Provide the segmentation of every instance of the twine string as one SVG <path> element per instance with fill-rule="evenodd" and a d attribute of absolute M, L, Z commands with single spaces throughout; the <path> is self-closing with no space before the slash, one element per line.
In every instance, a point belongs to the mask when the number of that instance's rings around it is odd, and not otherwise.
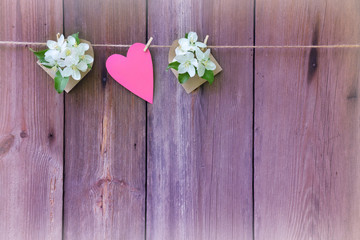
<path fill-rule="evenodd" d="M 283 48 L 287 49 L 291 48 L 295 48 L 299 49 L 304 48 L 326 48 L 330 49 L 337 48 L 360 48 L 360 44 L 337 44 L 335 45 L 219 45 L 207 46 L 207 48 L 218 49 L 268 49 Z M 25 45 L 42 46 L 47 44 L 43 42 L 28 42 L 8 41 L 0 41 L 0 45 Z M 129 47 L 132 45 L 126 44 L 90 44 L 94 47 L 116 47 L 123 48 Z M 150 45 L 150 48 L 169 48 L 172 46 L 168 45 Z"/>

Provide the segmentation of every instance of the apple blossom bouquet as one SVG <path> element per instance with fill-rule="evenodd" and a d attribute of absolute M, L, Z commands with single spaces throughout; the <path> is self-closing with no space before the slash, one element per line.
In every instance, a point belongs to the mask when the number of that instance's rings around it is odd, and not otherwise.
<path fill-rule="evenodd" d="M 49 40 L 47 41 L 47 45 L 48 49 L 37 51 L 30 49 L 35 55 L 38 59 L 41 64 L 47 68 L 52 69 L 55 73 L 55 79 L 54 77 L 56 91 L 59 93 L 63 92 L 68 82 L 70 77 L 77 81 L 81 79 L 81 75 L 80 71 L 85 72 L 89 69 L 91 69 L 91 64 L 94 60 L 92 56 L 84 54 L 89 50 L 89 44 L 85 43 L 81 43 L 77 33 L 76 33 L 66 38 L 65 40 L 64 35 L 57 34 L 57 41 Z"/>
<path fill-rule="evenodd" d="M 202 42 L 198 42 L 198 34 L 194 32 L 190 32 L 185 34 L 185 38 L 178 39 L 179 46 L 175 50 L 176 55 L 172 62 L 168 65 L 167 69 L 173 68 L 175 70 L 179 72 L 178 79 L 181 84 L 185 83 L 189 78 L 193 77 L 197 74 L 201 78 L 206 79 L 211 85 L 214 80 L 214 71 L 216 67 L 215 63 L 210 60 L 210 49 L 208 49 L 204 52 L 202 49 L 206 48 L 208 46 Z"/>

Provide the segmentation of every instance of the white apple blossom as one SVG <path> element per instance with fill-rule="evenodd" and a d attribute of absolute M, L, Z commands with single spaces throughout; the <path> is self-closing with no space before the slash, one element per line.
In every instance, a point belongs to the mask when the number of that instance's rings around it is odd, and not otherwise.
<path fill-rule="evenodd" d="M 200 77 L 206 80 L 211 84 L 214 80 L 214 74 L 205 74 L 205 72 L 210 71 L 215 71 L 216 67 L 215 63 L 210 60 L 210 52 L 209 48 L 205 53 L 202 49 L 207 47 L 206 43 L 198 42 L 198 37 L 197 33 L 193 32 L 189 32 L 185 38 L 180 38 L 178 41 L 179 46 L 175 50 L 176 55 L 173 60 L 168 66 L 167 69 L 172 68 L 179 72 L 179 82 L 183 83 L 189 79 L 182 74 L 188 73 L 190 77 L 194 77 L 196 73 Z"/>
<path fill-rule="evenodd" d="M 186 38 L 182 38 L 178 40 L 179 45 L 175 50 L 176 55 L 183 55 L 187 53 L 190 49 L 190 44 L 188 43 L 190 43 L 188 39 Z"/>
<path fill-rule="evenodd" d="M 182 38 L 178 40 L 179 45 L 180 46 L 175 49 L 176 55 L 182 55 L 189 51 L 195 51 L 200 48 L 205 48 L 206 46 L 206 44 L 196 41 L 198 40 L 198 36 L 197 33 L 193 32 L 189 32 L 187 38 Z"/>
<path fill-rule="evenodd" d="M 48 40 L 47 42 L 47 46 L 49 49 L 45 54 L 45 56 L 52 57 L 53 59 L 57 59 L 59 56 L 60 52 L 64 50 L 66 47 L 66 42 L 63 35 L 62 35 L 56 40 L 58 41 Z"/>
<path fill-rule="evenodd" d="M 81 75 L 80 71 L 85 72 L 88 68 L 88 66 L 85 61 L 80 61 L 80 59 L 72 56 L 68 56 L 64 61 L 65 68 L 62 70 L 60 72 L 63 77 L 70 77 L 70 76 L 75 80 L 80 80 L 81 76 Z"/>
<path fill-rule="evenodd" d="M 52 70 L 55 74 L 54 80 L 55 82 L 55 88 L 59 94 L 63 91 L 69 80 L 69 77 L 71 77 L 75 80 L 81 80 L 81 72 L 85 72 L 91 68 L 91 64 L 94 60 L 92 56 L 86 54 L 90 47 L 88 43 L 81 43 L 78 37 L 78 33 L 72 35 L 65 39 L 63 35 L 57 34 L 57 41 L 49 40 L 47 42 L 48 49 L 35 52 L 34 50 L 30 49 L 36 56 L 41 64 Z"/>
<path fill-rule="evenodd" d="M 189 73 L 190 77 L 196 76 L 195 75 L 196 72 L 194 68 L 198 66 L 198 61 L 194 58 L 194 54 L 190 52 L 185 53 L 187 54 L 176 56 L 174 60 L 175 60 L 180 63 L 179 68 L 178 66 L 178 71 L 180 74 L 187 73 L 185 72 Z"/>
<path fill-rule="evenodd" d="M 210 59 L 210 49 L 208 49 L 205 53 L 198 49 L 196 51 L 196 57 L 198 61 L 198 65 L 197 68 L 199 77 L 201 77 L 204 75 L 205 71 L 205 69 L 208 70 L 212 70 L 212 71 L 216 69 L 216 65 Z"/>
<path fill-rule="evenodd" d="M 80 80 L 81 76 L 80 71 L 85 72 L 88 68 L 90 64 L 94 61 L 93 57 L 85 54 L 88 49 L 89 51 L 89 46 L 87 43 L 83 43 L 77 44 L 75 37 L 69 36 L 66 40 L 62 34 L 56 42 L 51 40 L 47 41 L 47 45 L 49 48 L 49 50 L 45 52 L 44 57 L 43 65 L 53 69 L 55 72 L 59 70 L 62 77 L 67 77 L 71 76 L 75 80 Z"/>

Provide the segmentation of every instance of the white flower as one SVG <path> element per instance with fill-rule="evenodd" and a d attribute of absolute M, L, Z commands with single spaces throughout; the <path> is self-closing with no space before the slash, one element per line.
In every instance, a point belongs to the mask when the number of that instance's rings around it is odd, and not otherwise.
<path fill-rule="evenodd" d="M 51 56 L 45 56 L 45 58 L 44 58 L 46 62 L 42 62 L 41 64 L 45 66 L 52 67 L 53 67 L 57 65 L 57 61 Z"/>
<path fill-rule="evenodd" d="M 192 77 L 196 74 L 195 67 L 199 66 L 197 61 L 194 57 L 194 54 L 190 52 L 187 53 L 183 55 L 182 55 L 179 55 L 177 56 L 173 59 L 180 63 L 179 68 L 178 66 L 178 71 L 180 74 L 187 73 L 185 72 L 189 73 L 190 77 Z"/>
<path fill-rule="evenodd" d="M 183 55 L 187 53 L 190 49 L 190 43 L 188 39 L 186 38 L 182 38 L 178 40 L 179 45 L 175 50 L 176 55 Z"/>
<path fill-rule="evenodd" d="M 69 36 L 65 41 L 63 34 L 58 38 L 57 42 L 50 40 L 47 43 L 49 50 L 45 52 L 45 56 L 44 60 L 42 64 L 53 69 L 55 71 L 60 71 L 62 77 L 71 77 L 75 80 L 80 80 L 81 76 L 80 71 L 85 72 L 89 67 L 88 65 L 94 61 L 93 57 L 89 55 L 85 55 L 85 51 L 89 50 L 89 46 L 87 43 L 83 43 L 77 44 L 76 40 L 73 36 Z"/>
<path fill-rule="evenodd" d="M 45 56 L 49 56 L 53 58 L 55 61 L 59 56 L 60 52 L 64 50 L 66 47 L 66 42 L 63 35 L 62 35 L 58 38 L 57 42 L 52 40 L 48 40 L 47 43 L 47 45 L 49 49 L 45 54 Z"/>
<path fill-rule="evenodd" d="M 200 48 L 205 48 L 206 46 L 207 45 L 201 42 L 197 42 L 198 38 L 198 37 L 197 33 L 193 32 L 189 32 L 187 38 L 183 38 L 179 39 L 178 44 L 179 42 L 179 46 L 175 51 L 177 55 L 182 55 L 189 51 L 195 51 Z"/>
<path fill-rule="evenodd" d="M 80 43 L 77 48 L 79 52 L 80 55 L 84 55 L 87 50 L 89 49 L 89 45 L 86 43 Z"/>
<path fill-rule="evenodd" d="M 79 52 L 77 48 L 75 47 L 67 47 L 60 53 L 59 57 L 64 60 L 66 58 L 70 56 L 75 58 L 79 57 Z"/>
<path fill-rule="evenodd" d="M 94 60 L 92 56 L 88 55 L 83 55 L 81 56 L 80 57 L 80 61 L 83 61 L 87 64 L 91 64 Z"/>
<path fill-rule="evenodd" d="M 68 56 L 64 61 L 66 67 L 61 71 L 60 72 L 63 77 L 67 77 L 71 76 L 74 80 L 80 80 L 81 76 L 81 75 L 80 71 L 85 72 L 88 68 L 88 66 L 85 61 L 79 61 L 80 59 L 72 56 Z"/>
<path fill-rule="evenodd" d="M 75 46 L 76 48 L 77 44 L 76 39 L 72 36 L 68 36 L 67 39 L 67 47 L 74 47 Z"/>
<path fill-rule="evenodd" d="M 210 59 L 210 49 L 209 49 L 204 53 L 200 50 L 196 50 L 196 58 L 197 58 L 199 62 L 197 68 L 199 77 L 201 77 L 204 75 L 205 71 L 205 69 L 208 70 L 214 70 L 216 69 L 216 65 Z"/>

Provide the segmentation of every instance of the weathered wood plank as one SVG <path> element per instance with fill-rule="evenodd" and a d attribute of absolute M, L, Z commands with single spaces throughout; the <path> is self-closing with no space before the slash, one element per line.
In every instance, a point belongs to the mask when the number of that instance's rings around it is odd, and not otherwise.
<path fill-rule="evenodd" d="M 359 87 L 359 67 L 360 51 L 356 49 L 322 49 L 294 50 L 256 50 L 255 112 L 255 239 L 360 239 L 359 223 L 360 219 L 360 174 L 359 152 L 360 134 L 359 130 L 360 118 L 358 95 Z M 329 44 L 358 43 L 360 39 L 360 29 L 356 27 L 360 22 L 360 2 L 355 0 L 343 1 L 332 0 L 328 1 L 316 1 L 306 0 L 297 2 L 285 0 L 274 1 L 256 0 L 256 44 L 260 45 L 269 44 L 273 45 L 294 44 Z"/>
<path fill-rule="evenodd" d="M 143 239 L 145 235 L 145 203 L 146 157 L 145 152 L 146 138 L 145 134 L 146 122 L 145 102 L 126 90 L 107 75 L 105 64 L 107 57 L 113 53 L 126 54 L 127 48 L 113 48 L 95 47 L 95 62 L 92 70 L 65 98 L 65 196 L 64 231 L 65 239 Z M 130 1 L 124 0 L 88 1 L 84 0 L 78 1 L 64 0 L 65 14 L 65 30 L 67 34 L 79 31 L 81 37 L 93 43 L 105 43 L 126 44 L 136 42 L 144 42 L 146 37 L 146 4 L 145 0 Z"/>
<path fill-rule="evenodd" d="M 49 239 L 58 240 L 62 239 L 63 147 L 63 96 L 56 93 L 53 82 L 41 68 L 37 65 L 35 56 L 28 50 L 28 46 L 20 46 L 0 45 L 0 173 L 0 239 L 22 240 L 27 239 Z M 3 0 L 0 4 L 0 39 L 16 41 L 45 41 L 51 38 L 55 38 L 56 33 L 62 31 L 62 1 L 54 0 L 19 1 Z"/>
<path fill-rule="evenodd" d="M 252 239 L 252 97 L 252 50 L 213 50 L 213 54 L 225 70 L 217 76 L 212 86 L 206 84 L 189 96 L 178 83 L 171 71 L 166 72 L 168 49 L 158 49 L 152 48 L 155 71 L 155 89 L 154 104 L 148 106 L 148 151 L 147 240 L 174 239 Z M 209 45 L 252 44 L 253 28 L 253 1 L 185 1 L 181 0 L 173 1 L 149 0 L 149 36 L 154 36 L 154 44 L 171 44 L 173 40 L 182 37 L 187 32 L 193 30 L 198 32 L 200 39 L 204 38 L 206 34 L 210 34 Z"/>

